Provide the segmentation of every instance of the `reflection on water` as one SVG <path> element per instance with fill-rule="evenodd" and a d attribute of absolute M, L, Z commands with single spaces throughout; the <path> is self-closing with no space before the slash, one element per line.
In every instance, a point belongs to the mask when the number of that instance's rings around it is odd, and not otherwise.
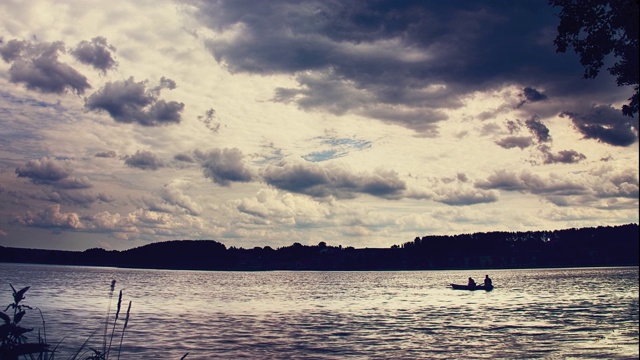
<path fill-rule="evenodd" d="M 43 310 L 50 344 L 62 340 L 59 350 L 71 353 L 94 331 L 103 324 L 109 302 L 108 296 L 110 279 L 117 279 L 116 290 L 124 289 L 124 301 L 133 300 L 132 313 L 123 344 L 123 358 L 157 358 L 178 359 L 188 351 L 188 359 L 222 358 L 317 359 L 355 358 L 360 359 L 541 358 L 597 358 L 620 359 L 638 358 L 638 268 L 547 269 L 525 270 L 358 272 L 204 272 L 0 264 L 0 304 L 11 303 L 9 281 L 17 287 L 30 286 L 26 302 Z M 489 272 L 496 287 L 492 292 L 450 290 L 447 285 L 452 282 L 464 282 L 468 276 L 481 279 Z M 38 315 L 31 313 L 32 327 L 43 327 Z"/>

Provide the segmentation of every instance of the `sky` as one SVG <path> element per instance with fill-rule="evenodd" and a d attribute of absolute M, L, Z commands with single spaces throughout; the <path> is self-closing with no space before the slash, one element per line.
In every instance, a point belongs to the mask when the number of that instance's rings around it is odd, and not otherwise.
<path fill-rule="evenodd" d="M 633 93 L 632 87 L 620 87 L 604 68 L 596 79 L 584 79 L 579 57 L 572 51 L 557 53 L 554 46 L 559 10 L 542 1 L 289 1 L 169 1 L 8 0 L 0 2 L 0 197 L 0 246 L 84 251 L 96 247 L 119 250 L 175 239 L 212 239 L 231 247 L 280 247 L 295 244 L 384 248 L 409 242 L 416 237 L 498 231 L 534 231 L 638 223 L 638 118 L 624 117 L 619 110 Z"/>

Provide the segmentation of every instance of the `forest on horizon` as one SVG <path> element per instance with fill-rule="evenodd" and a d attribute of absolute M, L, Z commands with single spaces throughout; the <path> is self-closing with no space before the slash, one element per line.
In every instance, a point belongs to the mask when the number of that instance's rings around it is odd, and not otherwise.
<path fill-rule="evenodd" d="M 317 245 L 303 245 L 297 242 L 291 245 L 274 249 L 268 246 L 249 249 L 230 247 L 213 240 L 176 240 L 154 243 L 122 251 L 94 248 L 83 251 L 74 251 L 31 249 L 0 246 L 0 262 L 71 265 L 103 266 L 137 268 L 256 271 L 265 270 L 385 270 L 474 269 L 557 267 L 635 266 L 639 264 L 639 224 L 548 231 L 496 232 L 417 237 L 412 241 L 386 248 L 360 248 L 333 246 L 321 242 Z"/>

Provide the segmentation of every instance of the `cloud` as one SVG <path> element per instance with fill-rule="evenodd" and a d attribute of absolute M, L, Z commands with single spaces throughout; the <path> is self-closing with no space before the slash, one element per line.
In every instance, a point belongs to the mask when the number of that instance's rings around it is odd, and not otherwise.
<path fill-rule="evenodd" d="M 180 209 L 173 205 L 168 203 L 161 198 L 157 196 L 142 196 L 141 198 L 134 200 L 132 198 L 132 203 L 139 207 L 150 211 L 171 214 L 180 212 Z"/>
<path fill-rule="evenodd" d="M 100 201 L 107 203 L 113 202 L 113 198 L 103 193 L 96 193 L 84 190 L 72 191 L 65 189 L 53 189 L 51 190 L 43 190 L 41 193 L 33 195 L 32 198 L 62 204 L 76 205 L 86 207 L 88 207 L 95 202 Z"/>
<path fill-rule="evenodd" d="M 46 93 L 63 93 L 70 91 L 81 94 L 91 87 L 86 77 L 68 65 L 58 61 L 59 53 L 66 52 L 64 42 L 40 43 L 32 43 L 27 41 L 11 40 L 4 45 L 0 47 L 0 54 L 5 62 L 10 63 L 9 73 L 11 82 L 25 84 L 28 89 L 40 91 Z"/>
<path fill-rule="evenodd" d="M 604 105 L 600 106 L 594 106 L 582 113 L 568 112 L 564 112 L 561 116 L 569 117 L 572 121 L 575 127 L 583 134 L 585 139 L 595 139 L 603 143 L 615 146 L 628 146 L 634 144 L 638 139 L 638 117 L 632 118 L 622 115 L 619 110 L 609 106 Z"/>
<path fill-rule="evenodd" d="M 570 164 L 577 163 L 581 161 L 586 159 L 585 155 L 574 150 L 563 150 L 556 154 L 551 153 L 547 147 L 540 147 L 544 157 L 544 164 L 562 163 L 566 164 Z"/>
<path fill-rule="evenodd" d="M 523 99 L 521 101 L 516 107 L 519 108 L 523 105 L 528 102 L 536 102 L 548 100 L 548 97 L 544 94 L 534 88 L 530 87 L 525 87 L 520 95 L 518 96 Z"/>
<path fill-rule="evenodd" d="M 498 145 L 506 149 L 517 147 L 523 149 L 533 145 L 534 139 L 529 136 L 516 136 L 515 134 L 519 133 L 523 125 L 522 120 L 507 120 L 506 123 L 507 130 L 513 135 L 494 142 Z M 536 139 L 538 143 L 544 143 L 552 141 L 549 130 L 541 121 L 537 116 L 534 116 L 524 122 L 524 125 Z M 487 130 L 483 130 L 484 132 L 488 132 Z"/>
<path fill-rule="evenodd" d="M 565 207 L 571 206 L 588 207 L 605 210 L 626 209 L 637 209 L 637 201 L 639 190 L 637 168 L 616 169 L 610 166 L 605 166 L 585 172 L 576 173 L 563 179 L 554 174 L 544 177 L 525 171 L 518 173 L 506 170 L 496 171 L 485 180 L 477 181 L 474 186 L 481 189 L 493 189 L 507 191 L 513 191 L 540 196 L 555 205 Z"/>
<path fill-rule="evenodd" d="M 181 120 L 181 114 L 185 104 L 174 101 L 168 101 L 158 99 L 160 91 L 164 89 L 173 89 L 177 86 L 174 81 L 163 77 L 158 86 L 147 90 L 147 81 L 136 82 L 131 76 L 128 80 L 109 82 L 102 88 L 87 98 L 84 105 L 88 110 L 99 111 L 106 111 L 115 121 L 125 123 L 136 123 L 146 126 L 156 126 L 172 124 L 178 124 Z"/>
<path fill-rule="evenodd" d="M 116 157 L 116 155 L 115 151 L 109 150 L 110 151 L 105 151 L 96 153 L 95 156 L 96 157 L 107 158 L 111 158 Z"/>
<path fill-rule="evenodd" d="M 406 184 L 399 178 L 397 173 L 379 169 L 371 174 L 366 173 L 354 174 L 348 168 L 330 164 L 326 165 L 304 161 L 303 159 L 290 159 L 283 160 L 279 165 L 270 165 L 264 170 L 263 177 L 266 183 L 280 189 L 322 198 L 332 196 L 338 198 L 354 198 L 359 195 L 364 194 L 385 198 L 395 198 L 400 197 L 406 188 Z"/>
<path fill-rule="evenodd" d="M 622 197 L 637 200 L 639 195 L 639 176 L 637 169 L 631 168 L 619 169 L 609 166 L 603 166 L 603 167 L 590 170 L 587 174 L 593 178 L 593 188 L 596 192 L 597 196 L 603 198 L 607 198 Z"/>
<path fill-rule="evenodd" d="M 156 239 L 161 236 L 175 236 L 176 234 L 193 235 L 203 227 L 202 221 L 195 217 L 188 215 L 176 215 L 168 213 L 141 209 L 137 209 L 127 214 L 113 213 L 106 211 L 91 215 L 87 215 L 82 218 L 85 226 L 84 231 L 96 233 L 106 233 L 118 239 L 125 240 L 132 240 L 141 237 L 146 236 L 150 239 Z"/>
<path fill-rule="evenodd" d="M 254 222 L 266 223 L 268 225 L 279 225 L 303 227 L 310 226 L 316 226 L 322 223 L 333 223 L 332 204 L 327 202 L 320 202 L 306 196 L 289 193 L 281 193 L 274 189 L 262 189 L 256 193 L 255 197 L 242 199 L 235 202 L 236 209 L 241 213 L 250 215 L 254 220 Z"/>
<path fill-rule="evenodd" d="M 510 136 L 494 142 L 501 147 L 506 149 L 510 149 L 516 147 L 523 149 L 531 146 L 533 142 L 531 137 L 527 136 Z"/>
<path fill-rule="evenodd" d="M 39 183 L 50 184 L 67 178 L 71 173 L 67 163 L 51 158 L 46 157 L 36 160 L 29 160 L 25 165 L 17 167 L 15 171 L 18 177 L 27 177 L 33 182 L 38 184 Z"/>
<path fill-rule="evenodd" d="M 134 204 L 139 207 L 150 211 L 162 213 L 178 215 L 185 214 L 196 216 L 200 215 L 202 211 L 202 207 L 189 196 L 184 193 L 183 188 L 186 184 L 182 181 L 176 180 L 166 185 L 152 196 L 143 196 L 137 199 L 130 199 Z"/>
<path fill-rule="evenodd" d="M 548 30 L 557 21 L 552 11 L 533 4 L 476 3 L 464 8 L 445 2 L 415 2 L 381 1 L 337 2 L 305 1 L 293 3 L 285 0 L 274 0 L 264 4 L 248 6 L 243 2 L 233 1 L 201 2 L 193 4 L 192 15 L 217 35 L 204 41 L 216 60 L 233 73 L 244 72 L 266 75 L 275 74 L 292 74 L 298 86 L 278 87 L 273 101 L 297 104 L 301 109 L 327 111 L 336 114 L 354 113 L 395 123 L 413 130 L 423 136 L 437 135 L 438 121 L 446 120 L 445 111 L 463 106 L 465 97 L 475 92 L 496 88 L 505 84 L 536 84 L 522 88 L 523 101 L 534 102 L 545 100 L 547 96 L 535 87 L 554 89 L 565 83 L 558 75 L 564 72 L 572 59 L 558 56 L 553 49 Z M 508 58 L 494 55 L 509 51 Z M 518 37 L 512 36 L 514 29 L 518 31 Z"/>
<path fill-rule="evenodd" d="M 532 102 L 543 101 L 548 99 L 548 97 L 542 93 L 535 89 L 530 87 L 527 87 L 523 89 L 523 95 L 526 100 Z"/>
<path fill-rule="evenodd" d="M 196 218 L 189 215 L 183 215 L 177 216 L 161 212 L 139 209 L 124 215 L 105 211 L 90 215 L 84 215 L 74 212 L 62 212 L 60 204 L 54 204 L 35 212 L 29 211 L 22 215 L 16 217 L 12 222 L 21 225 L 56 230 L 62 229 L 92 233 L 106 233 L 116 238 L 124 240 L 132 240 L 145 235 L 155 238 L 159 236 L 165 236 L 179 232 L 186 234 L 199 230 L 204 225 Z"/>
<path fill-rule="evenodd" d="M 99 36 L 93 38 L 90 42 L 85 40 L 81 41 L 76 48 L 70 51 L 73 56 L 82 63 L 90 65 L 96 69 L 105 73 L 110 69 L 114 68 L 117 64 L 112 55 L 112 54 L 116 49 L 111 45 L 109 45 L 104 37 Z"/>
<path fill-rule="evenodd" d="M 84 176 L 80 177 L 71 176 L 72 172 L 67 162 L 47 157 L 35 160 L 30 160 L 22 166 L 19 166 L 14 170 L 18 177 L 25 177 L 30 179 L 33 184 L 46 184 L 51 185 L 61 189 L 84 189 L 93 187 L 88 177 Z"/>
<path fill-rule="evenodd" d="M 250 182 L 254 177 L 252 171 L 247 168 L 243 160 L 244 156 L 240 150 L 236 148 L 226 148 L 224 149 L 215 149 L 205 153 L 198 151 L 195 154 L 203 170 L 204 175 L 216 183 L 223 186 L 230 186 L 232 182 Z"/>
<path fill-rule="evenodd" d="M 499 191 L 492 189 L 483 189 L 469 186 L 469 179 L 465 173 L 458 173 L 453 177 L 448 177 L 430 178 L 430 183 L 421 180 L 420 184 L 408 190 L 404 195 L 408 198 L 419 200 L 431 200 L 448 205 L 455 206 L 463 206 L 495 202 L 499 200 Z"/>
<path fill-rule="evenodd" d="M 64 213 L 60 211 L 61 208 L 59 204 L 54 204 L 36 212 L 28 211 L 24 216 L 18 216 L 15 220 L 16 223 L 28 226 L 50 228 L 56 228 L 79 229 L 85 227 L 80 220 L 80 216 L 76 213 Z"/>
<path fill-rule="evenodd" d="M 506 123 L 507 128 L 510 134 L 518 133 L 520 131 L 521 125 L 522 125 L 520 120 L 507 120 Z"/>
<path fill-rule="evenodd" d="M 202 122 L 205 126 L 213 132 L 218 134 L 222 125 L 220 122 L 215 121 L 216 119 L 216 114 L 215 109 L 211 108 L 210 108 L 202 115 L 198 116 L 198 120 Z"/>
<path fill-rule="evenodd" d="M 607 77 L 583 81 L 580 64 L 572 54 L 557 55 L 552 44 L 558 22 L 553 9 L 541 2 L 474 2 L 462 7 L 451 2 L 275 0 L 259 1 L 191 1 L 176 14 L 171 2 L 152 3 L 156 31 L 146 31 L 150 23 L 139 23 L 138 29 L 112 28 L 57 3 L 52 8 L 60 19 L 77 16 L 72 22 L 85 25 L 87 38 L 54 25 L 45 35 L 47 17 L 34 17 L 11 28 L 8 34 L 34 34 L 48 41 L 63 40 L 58 47 L 28 38 L 23 42 L 0 42 L 5 89 L 0 89 L 0 117 L 5 155 L 0 161 L 4 216 L 9 219 L 19 215 L 44 228 L 65 224 L 66 215 L 76 214 L 82 227 L 62 230 L 75 240 L 61 245 L 77 249 L 110 235 L 122 239 L 139 239 L 135 244 L 179 238 L 214 238 L 234 245 L 285 245 L 288 239 L 301 239 L 310 244 L 343 240 L 354 246 L 384 246 L 421 231 L 452 233 L 508 229 L 510 223 L 524 229 L 570 227 L 576 223 L 551 218 L 546 212 L 559 207 L 578 206 L 598 225 L 638 219 L 637 141 L 626 149 L 586 140 L 569 115 L 588 114 L 592 104 L 622 104 L 629 95 Z M 89 79 L 83 95 L 68 85 L 60 95 L 22 83 L 12 84 L 10 69 L 16 62 L 30 65 L 41 56 L 37 47 L 54 52 L 58 63 L 78 71 Z M 21 237 L 42 234 L 42 230 L 13 225 L 5 243 L 20 243 Z M 42 6 L 2 6 L 12 18 L 42 10 Z M 120 14 L 150 14 L 146 5 L 119 6 Z M 599 125 L 603 131 L 617 131 L 627 125 L 609 125 L 597 120 L 580 120 L 582 125 Z M 56 216 L 35 216 L 53 204 L 61 205 Z M 630 134 L 637 134 L 637 120 L 627 119 Z M 113 248 L 122 249 L 134 244 L 116 240 Z M 587 132 L 591 139 L 605 138 L 596 132 Z M 413 229 L 401 222 L 415 218 Z M 602 165 L 601 174 L 590 170 Z"/>
<path fill-rule="evenodd" d="M 555 154 L 551 152 L 551 148 L 547 143 L 552 143 L 552 138 L 549 130 L 541 121 L 537 116 L 534 116 L 524 122 L 525 127 L 533 134 L 538 144 L 537 148 L 542 154 L 544 164 L 553 164 L 557 163 L 570 164 L 574 164 L 586 159 L 585 155 L 574 150 L 563 150 Z M 534 144 L 534 139 L 528 136 L 510 136 L 494 142 L 502 148 L 509 149 L 517 147 L 523 149 L 530 147 Z M 519 120 L 510 120 L 506 122 L 507 128 L 511 134 L 518 133 L 523 123 Z"/>
<path fill-rule="evenodd" d="M 527 171 L 523 171 L 519 174 L 506 170 L 497 170 L 485 180 L 477 181 L 475 187 L 486 190 L 491 189 L 510 191 L 515 191 L 540 195 L 577 195 L 588 193 L 588 188 L 583 184 L 551 177 L 546 179 Z"/>
<path fill-rule="evenodd" d="M 422 136 L 429 137 L 435 137 L 438 133 L 438 127 L 437 123 L 448 119 L 447 115 L 440 111 L 428 108 L 408 109 L 404 108 L 376 106 L 359 112 L 359 114 L 384 121 L 385 122 L 402 126 L 414 130 Z"/>
<path fill-rule="evenodd" d="M 160 195 L 164 201 L 170 204 L 178 207 L 185 211 L 189 214 L 194 215 L 199 215 L 202 211 L 202 207 L 189 196 L 185 194 L 182 188 L 185 184 L 180 181 L 175 181 L 168 184 L 160 191 Z"/>
<path fill-rule="evenodd" d="M 485 123 L 480 130 L 480 135 L 485 136 L 487 136 L 495 134 L 501 132 L 502 128 L 498 125 L 493 123 Z"/>
<path fill-rule="evenodd" d="M 191 155 L 183 153 L 181 154 L 176 154 L 174 157 L 175 160 L 182 162 L 193 163 L 195 162 L 194 158 Z"/>
<path fill-rule="evenodd" d="M 164 164 L 156 155 L 149 151 L 142 151 L 138 150 L 134 155 L 128 155 L 124 157 L 125 164 L 128 166 L 145 170 L 156 170 L 159 168 L 164 166 Z"/>
<path fill-rule="evenodd" d="M 438 194 L 433 198 L 435 201 L 450 205 L 457 206 L 472 205 L 482 203 L 489 203 L 498 201 L 499 197 L 499 192 L 495 190 L 484 191 L 477 189 L 462 189 L 458 188 L 452 190 L 435 192 Z"/>
<path fill-rule="evenodd" d="M 52 188 L 43 188 L 40 192 L 29 195 L 29 198 L 62 204 L 80 205 L 78 206 L 88 207 L 93 203 L 99 201 L 107 203 L 112 202 L 113 198 L 104 193 L 96 193 L 86 190 L 93 187 L 93 185 L 87 176 L 72 176 L 72 172 L 67 161 L 52 159 L 54 158 L 44 158 L 36 160 L 30 160 L 22 166 L 17 167 L 15 171 L 18 177 L 22 177 L 29 178 L 32 183 L 42 185 L 50 185 Z"/>
<path fill-rule="evenodd" d="M 56 187 L 66 189 L 82 189 L 89 188 L 93 186 L 88 177 L 85 176 L 79 177 L 70 176 L 60 180 L 55 183 Z"/>
<path fill-rule="evenodd" d="M 539 118 L 535 116 L 525 121 L 525 125 L 536 138 L 539 143 L 547 142 L 551 142 L 551 137 L 548 128 L 541 122 Z"/>

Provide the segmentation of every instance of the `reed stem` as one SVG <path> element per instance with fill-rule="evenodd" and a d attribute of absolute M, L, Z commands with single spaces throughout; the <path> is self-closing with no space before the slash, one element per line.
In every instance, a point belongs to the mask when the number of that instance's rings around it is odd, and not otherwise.
<path fill-rule="evenodd" d="M 103 341 L 103 354 L 106 354 L 106 343 L 108 327 L 109 322 L 110 306 L 113 292 L 115 288 L 116 281 L 117 280 L 113 279 L 110 286 L 109 298 L 107 314 L 106 315 L 104 332 Z"/>
<path fill-rule="evenodd" d="M 119 317 L 119 313 L 121 308 L 121 304 L 123 292 L 120 289 L 117 305 L 117 309 L 115 315 L 114 322 L 113 320 L 112 332 L 110 337 L 109 344 L 104 355 L 105 355 L 105 359 L 108 359 L 110 352 L 113 339 L 115 331 L 116 324 Z"/>
<path fill-rule="evenodd" d="M 132 301 L 129 301 L 128 309 L 127 310 L 125 320 L 123 327 L 123 329 L 121 335 L 120 344 L 118 350 L 118 355 L 117 359 L 119 360 L 122 347 L 123 339 L 126 328 L 129 320 L 131 305 L 132 305 Z"/>

